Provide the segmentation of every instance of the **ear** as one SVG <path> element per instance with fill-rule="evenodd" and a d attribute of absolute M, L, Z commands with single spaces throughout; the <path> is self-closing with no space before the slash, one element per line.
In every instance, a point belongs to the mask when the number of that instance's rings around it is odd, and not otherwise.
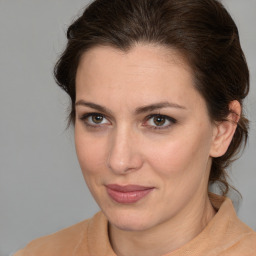
<path fill-rule="evenodd" d="M 230 113 L 228 116 L 226 121 L 218 122 L 215 125 L 213 135 L 213 141 L 211 146 L 210 155 L 212 157 L 219 157 L 225 154 L 231 142 L 237 126 L 237 124 L 240 118 L 241 111 L 241 107 L 240 103 L 236 100 L 235 100 L 231 102 L 230 101 L 229 107 Z"/>

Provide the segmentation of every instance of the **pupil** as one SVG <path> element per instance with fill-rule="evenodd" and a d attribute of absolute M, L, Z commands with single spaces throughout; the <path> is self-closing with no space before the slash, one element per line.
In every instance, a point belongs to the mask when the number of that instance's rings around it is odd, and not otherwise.
<path fill-rule="evenodd" d="M 102 116 L 98 115 L 97 116 L 93 116 L 92 119 L 94 123 L 101 123 L 103 118 Z"/>
<path fill-rule="evenodd" d="M 165 122 L 165 118 L 163 117 L 157 116 L 159 117 L 155 117 L 154 119 L 154 123 L 158 126 L 160 126 L 164 124 Z"/>

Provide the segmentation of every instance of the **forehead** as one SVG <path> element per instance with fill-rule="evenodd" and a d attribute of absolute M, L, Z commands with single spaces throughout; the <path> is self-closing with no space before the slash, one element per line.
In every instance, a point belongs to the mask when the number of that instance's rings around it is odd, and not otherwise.
<path fill-rule="evenodd" d="M 78 67 L 76 79 L 76 91 L 77 99 L 91 97 L 95 100 L 100 101 L 107 97 L 113 101 L 122 104 L 127 101 L 134 103 L 150 104 L 155 101 L 172 101 L 182 103 L 188 102 L 192 100 L 198 101 L 199 94 L 195 89 L 193 75 L 192 71 L 180 53 L 174 50 L 160 46 L 148 45 L 137 45 L 126 52 L 107 46 L 96 47 L 91 49 L 82 56 Z"/>
<path fill-rule="evenodd" d="M 139 67 L 144 68 L 142 67 L 148 68 L 158 66 L 166 66 L 170 64 L 180 65 L 185 69 L 190 72 L 192 72 L 185 58 L 181 53 L 176 50 L 159 45 L 137 43 L 130 50 L 125 51 L 109 46 L 97 46 L 85 52 L 82 56 L 79 63 L 78 67 L 78 71 L 82 69 L 87 69 L 91 67 L 91 65 L 96 64 L 98 69 L 102 66 L 106 69 L 110 66 L 103 66 L 107 64 L 111 66 L 119 65 L 124 64 L 131 67 L 132 66 L 139 68 Z"/>

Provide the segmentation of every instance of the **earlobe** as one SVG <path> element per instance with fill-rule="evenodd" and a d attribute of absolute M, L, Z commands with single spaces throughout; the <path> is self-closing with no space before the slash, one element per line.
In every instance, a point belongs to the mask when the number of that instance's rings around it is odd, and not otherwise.
<path fill-rule="evenodd" d="M 241 107 L 240 103 L 236 100 L 235 100 L 229 103 L 230 114 L 227 116 L 227 120 L 225 121 L 220 122 L 216 123 L 215 128 L 214 126 L 213 140 L 211 149 L 210 154 L 211 157 L 220 157 L 225 154 L 231 142 L 237 126 L 237 124 L 240 118 L 241 111 Z"/>

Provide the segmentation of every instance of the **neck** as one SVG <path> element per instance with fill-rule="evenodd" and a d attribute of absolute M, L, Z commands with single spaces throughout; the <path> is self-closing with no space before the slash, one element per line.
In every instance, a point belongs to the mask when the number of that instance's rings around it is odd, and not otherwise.
<path fill-rule="evenodd" d="M 130 255 L 137 256 L 145 256 L 143 255 L 151 256 L 162 255 L 176 250 L 190 241 L 198 235 L 215 215 L 215 211 L 211 204 L 208 196 L 207 195 L 199 201 L 197 196 L 189 202 L 190 203 L 183 212 L 173 218 L 150 229 L 141 231 L 129 231 L 121 230 L 110 224 L 109 231 L 110 238 L 113 249 L 118 256 L 126 256 Z"/>

